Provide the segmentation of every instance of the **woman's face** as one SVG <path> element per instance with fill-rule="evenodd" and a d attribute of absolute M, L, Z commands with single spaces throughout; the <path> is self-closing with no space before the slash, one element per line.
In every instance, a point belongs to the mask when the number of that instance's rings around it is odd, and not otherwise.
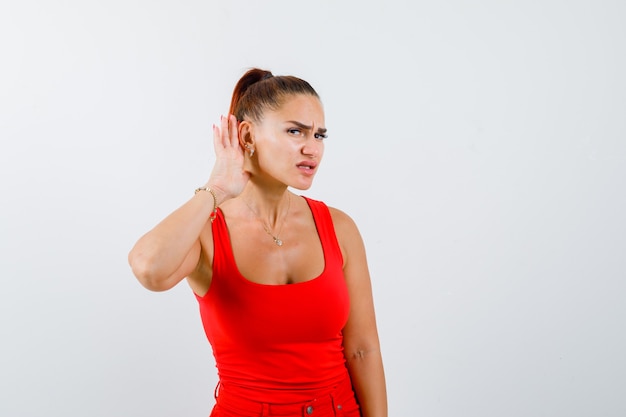
<path fill-rule="evenodd" d="M 289 186 L 302 190 L 309 189 L 320 163 L 323 155 L 326 132 L 323 108 L 319 98 L 309 95 L 299 94 L 287 98 L 284 104 L 277 110 L 266 110 L 261 121 L 252 123 L 251 130 L 256 161 L 252 160 L 254 168 L 253 174 L 269 177 Z"/>

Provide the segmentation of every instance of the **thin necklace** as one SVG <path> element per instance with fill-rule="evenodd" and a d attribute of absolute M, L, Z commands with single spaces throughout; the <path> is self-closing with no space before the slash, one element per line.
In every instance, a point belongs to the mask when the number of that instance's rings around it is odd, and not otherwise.
<path fill-rule="evenodd" d="M 275 244 L 279 247 L 283 245 L 283 241 L 279 237 L 282 230 L 282 226 L 283 226 L 289 213 L 290 207 L 290 197 L 288 191 L 288 206 L 284 217 L 281 223 L 277 234 L 273 235 L 265 223 L 256 212 L 248 203 L 244 198 L 243 200 L 246 205 L 259 221 L 262 225 L 266 233 L 271 236 Z"/>

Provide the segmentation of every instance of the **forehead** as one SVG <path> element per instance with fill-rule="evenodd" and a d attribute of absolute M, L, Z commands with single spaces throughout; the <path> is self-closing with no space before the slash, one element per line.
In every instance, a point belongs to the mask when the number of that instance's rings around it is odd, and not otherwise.
<path fill-rule="evenodd" d="M 287 97 L 282 105 L 277 110 L 268 110 L 266 113 L 266 117 L 297 121 L 308 124 L 312 122 L 317 126 L 324 126 L 324 112 L 323 107 L 320 101 L 316 96 L 300 94 L 298 95 L 292 95 Z"/>

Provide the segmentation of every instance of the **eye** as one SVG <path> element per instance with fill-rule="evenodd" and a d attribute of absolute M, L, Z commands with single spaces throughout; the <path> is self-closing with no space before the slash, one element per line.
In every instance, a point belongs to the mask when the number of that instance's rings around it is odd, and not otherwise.
<path fill-rule="evenodd" d="M 287 130 L 288 133 L 295 136 L 300 136 L 302 135 L 302 131 L 300 129 L 296 128 L 291 128 Z"/>
<path fill-rule="evenodd" d="M 322 140 L 327 138 L 328 136 L 327 134 L 317 133 L 316 132 L 314 136 L 317 140 L 318 139 Z"/>

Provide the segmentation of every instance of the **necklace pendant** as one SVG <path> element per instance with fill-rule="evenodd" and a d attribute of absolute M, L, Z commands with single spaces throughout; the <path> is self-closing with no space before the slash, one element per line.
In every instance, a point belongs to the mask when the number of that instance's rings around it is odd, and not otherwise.
<path fill-rule="evenodd" d="M 274 237 L 274 240 L 277 246 L 279 246 L 279 247 L 283 245 L 283 241 L 281 239 Z"/>

